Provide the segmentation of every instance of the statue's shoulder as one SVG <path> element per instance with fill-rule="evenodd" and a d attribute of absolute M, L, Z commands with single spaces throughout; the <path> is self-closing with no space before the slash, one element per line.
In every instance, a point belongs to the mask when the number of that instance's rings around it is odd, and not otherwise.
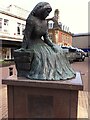
<path fill-rule="evenodd" d="M 36 17 L 30 14 L 27 18 L 26 21 L 28 23 L 30 23 L 34 24 L 36 20 Z"/>

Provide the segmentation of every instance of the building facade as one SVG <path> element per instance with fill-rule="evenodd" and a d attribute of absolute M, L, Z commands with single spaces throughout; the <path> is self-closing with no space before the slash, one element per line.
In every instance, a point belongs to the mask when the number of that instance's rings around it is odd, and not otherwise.
<path fill-rule="evenodd" d="M 90 37 L 90 33 L 83 33 L 81 34 L 74 34 L 72 40 L 72 45 L 75 47 L 83 49 L 85 52 L 89 52 L 87 51 L 88 49 L 90 53 L 90 41 L 89 43 Z"/>
<path fill-rule="evenodd" d="M 52 18 L 47 19 L 48 23 L 48 27 L 49 35 L 52 41 L 57 44 L 59 45 L 66 46 L 71 46 L 72 44 L 72 35 L 70 31 L 69 33 L 69 27 L 68 27 L 64 25 L 63 26 L 61 22 L 59 22 L 60 20 L 59 11 L 57 8 L 54 13 L 54 17 Z"/>
<path fill-rule="evenodd" d="M 29 13 L 29 11 L 27 11 L 14 5 L 9 5 L 11 6 L 7 7 L 7 9 L 0 9 L 0 59 L 4 60 L 5 59 L 11 59 L 13 57 L 13 53 L 12 55 L 14 49 L 19 47 L 22 41 L 23 37 L 23 32 L 25 27 L 26 21 L 26 19 Z"/>
<path fill-rule="evenodd" d="M 71 46 L 72 44 L 72 34 L 69 33 L 62 30 L 63 29 L 57 28 L 52 28 L 54 29 L 49 29 L 49 35 L 53 42 L 59 45 L 64 46 Z"/>

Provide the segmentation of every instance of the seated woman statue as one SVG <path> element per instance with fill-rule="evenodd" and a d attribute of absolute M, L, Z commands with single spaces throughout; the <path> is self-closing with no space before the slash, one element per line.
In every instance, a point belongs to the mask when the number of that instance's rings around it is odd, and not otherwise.
<path fill-rule="evenodd" d="M 22 45 L 22 48 L 17 51 L 17 50 L 14 52 L 21 52 L 23 56 L 23 53 L 28 53 L 33 54 L 30 56 L 25 57 L 27 62 L 27 57 L 29 57 L 28 58 L 30 62 L 30 66 L 27 66 L 27 72 L 23 67 L 22 71 L 20 68 L 18 71 L 18 76 L 23 76 L 30 79 L 41 80 L 65 80 L 69 79 L 74 78 L 76 74 L 75 73 L 71 67 L 69 62 L 65 56 L 62 49 L 57 45 L 51 42 L 51 41 L 48 35 L 48 31 L 47 22 L 46 18 L 52 10 L 52 9 L 49 3 L 45 2 L 41 2 L 37 4 L 31 12 L 26 20 L 26 25 L 25 29 L 24 34 Z M 20 66 L 24 66 L 25 67 L 24 63 Z M 19 59 L 22 61 L 23 61 L 23 59 Z M 17 64 L 19 64 L 18 62 L 17 60 Z M 22 72 L 19 71 L 21 70 Z M 18 55 L 19 57 L 19 54 Z M 16 58 L 16 55 L 15 56 Z"/>

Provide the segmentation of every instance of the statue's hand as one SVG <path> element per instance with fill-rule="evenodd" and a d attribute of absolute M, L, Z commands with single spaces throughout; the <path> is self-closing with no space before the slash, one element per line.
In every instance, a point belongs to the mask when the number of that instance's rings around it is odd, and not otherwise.
<path fill-rule="evenodd" d="M 56 53 L 59 52 L 59 48 L 55 45 L 53 45 L 52 48 Z"/>
<path fill-rule="evenodd" d="M 21 51 L 25 51 L 25 49 L 23 48 L 18 49 Z"/>

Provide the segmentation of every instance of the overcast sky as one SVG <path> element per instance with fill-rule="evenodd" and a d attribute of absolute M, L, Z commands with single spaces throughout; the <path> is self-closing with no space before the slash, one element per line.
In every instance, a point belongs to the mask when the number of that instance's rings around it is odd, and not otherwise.
<path fill-rule="evenodd" d="M 50 17 L 52 17 L 54 13 L 55 8 L 56 9 L 59 9 L 60 13 L 60 22 L 61 22 L 68 27 L 69 27 L 70 32 L 75 33 L 75 34 L 78 33 L 87 33 L 88 31 L 88 4 L 89 0 L 0 0 L 0 7 L 5 7 L 11 5 L 9 4 L 13 4 L 23 8 L 27 10 L 31 11 L 35 5 L 39 2 L 43 1 L 48 2 L 50 3 L 53 9 L 53 10 L 50 15 Z"/>

